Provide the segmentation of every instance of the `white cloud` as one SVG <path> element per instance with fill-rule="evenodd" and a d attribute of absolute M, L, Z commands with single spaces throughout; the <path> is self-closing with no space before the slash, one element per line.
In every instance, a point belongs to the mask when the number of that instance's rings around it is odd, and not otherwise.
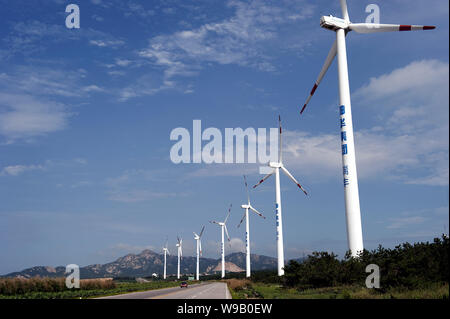
<path fill-rule="evenodd" d="M 370 128 L 355 132 L 356 157 L 359 178 L 384 178 L 397 180 L 404 183 L 440 186 L 448 185 L 449 174 L 448 163 L 448 74 L 449 64 L 434 60 L 425 60 L 415 62 L 386 74 L 370 79 L 369 83 L 356 91 L 353 95 L 354 99 L 354 107 L 364 107 L 365 119 L 373 119 L 375 125 Z M 309 133 L 297 131 L 287 131 L 285 140 L 286 162 L 291 166 L 296 167 L 301 174 L 317 177 L 340 176 L 341 161 L 339 136 L 335 134 L 325 134 L 313 135 Z M 359 121 L 355 116 L 353 121 Z"/>
<path fill-rule="evenodd" d="M 153 95 L 161 91 L 173 88 L 175 87 L 174 82 L 167 80 L 162 79 L 161 76 L 154 74 L 148 74 L 141 77 L 133 84 L 118 91 L 119 97 L 119 101 L 125 101 L 131 98 L 148 95 Z M 120 75 L 119 73 L 115 75 Z"/>
<path fill-rule="evenodd" d="M 152 38 L 148 48 L 140 52 L 141 56 L 150 59 L 156 65 L 164 68 L 166 79 L 178 75 L 190 75 L 195 73 L 199 67 L 200 62 L 213 62 L 221 64 L 234 64 L 252 67 L 266 71 L 271 71 L 275 69 L 267 55 L 263 51 L 261 43 L 271 40 L 276 41 L 280 31 L 279 26 L 298 20 L 304 19 L 312 13 L 312 6 L 307 4 L 303 1 L 283 1 L 282 5 L 260 0 L 250 1 L 251 2 L 228 1 L 227 5 L 235 11 L 233 16 L 220 22 L 208 23 L 194 29 L 180 31 L 169 35 L 162 35 Z M 297 12 L 294 19 L 289 19 L 294 11 Z"/>
<path fill-rule="evenodd" d="M 78 182 L 77 182 L 71 185 L 71 188 L 80 188 L 88 186 L 91 186 L 93 183 L 90 181 L 80 181 Z"/>
<path fill-rule="evenodd" d="M 116 60 L 116 64 L 119 66 L 125 67 L 132 63 L 132 61 L 125 59 L 121 59 L 117 58 Z"/>
<path fill-rule="evenodd" d="M 374 111 L 377 118 L 384 128 L 378 135 L 383 138 L 383 142 L 379 149 L 388 152 L 390 156 L 387 160 L 396 161 L 408 168 L 426 171 L 427 175 L 410 174 L 406 182 L 415 184 L 436 185 L 448 185 L 449 175 L 448 171 L 449 117 L 449 64 L 436 60 L 423 60 L 413 62 L 406 66 L 395 70 L 390 73 L 371 79 L 368 84 L 356 91 L 354 95 L 358 104 L 364 105 L 368 111 Z M 384 150 L 383 145 L 388 145 L 390 150 Z M 381 144 L 380 138 L 377 144 Z"/>
<path fill-rule="evenodd" d="M 40 21 L 32 20 L 19 22 L 12 26 L 12 30 L 2 40 L 4 44 L 0 50 L 0 58 L 4 59 L 8 59 L 16 55 L 25 55 L 29 56 L 46 50 L 46 46 L 50 43 L 69 41 L 77 41 L 81 40 L 88 41 L 93 45 L 104 47 L 110 47 L 115 48 L 124 44 L 125 42 L 106 33 L 89 28 L 81 28 L 74 32 L 69 32 L 63 23 L 54 25 L 44 23 Z"/>
<path fill-rule="evenodd" d="M 90 40 L 89 43 L 92 45 L 100 47 L 112 47 L 114 48 L 120 46 L 124 44 L 124 41 L 120 40 L 103 40 L 98 39 L 94 40 Z"/>
<path fill-rule="evenodd" d="M 85 159 L 83 158 L 75 158 L 74 161 L 75 163 L 83 165 L 85 165 L 89 162 Z"/>
<path fill-rule="evenodd" d="M 39 165 L 14 165 L 10 166 L 7 166 L 3 168 L 0 172 L 0 176 L 7 176 L 5 175 L 13 176 L 17 176 L 23 173 L 28 171 L 39 170 L 43 170 L 44 168 L 43 166 Z"/>
<path fill-rule="evenodd" d="M 150 201 L 156 199 L 177 197 L 185 195 L 179 193 L 167 191 L 168 192 L 162 191 L 160 187 L 157 191 L 153 190 L 155 183 L 153 182 L 164 180 L 168 177 L 163 175 L 166 173 L 160 170 L 156 171 L 137 169 L 132 170 L 128 170 L 117 177 L 106 179 L 105 183 L 108 189 L 107 192 L 109 200 L 126 203 L 134 203 L 146 201 Z"/>
<path fill-rule="evenodd" d="M 51 101 L 46 99 L 23 94 L 8 94 L 0 92 L 0 134 L 6 137 L 9 144 L 18 139 L 25 139 L 61 130 L 67 126 L 67 120 L 70 115 L 63 104 Z"/>
<path fill-rule="evenodd" d="M 172 193 L 158 192 L 140 189 L 134 189 L 130 190 L 116 190 L 112 191 L 108 198 L 109 200 L 121 202 L 126 203 L 133 203 L 153 200 L 155 199 L 173 197 L 178 197 L 180 194 Z"/>
<path fill-rule="evenodd" d="M 404 235 L 409 236 L 434 236 L 440 233 L 444 230 L 443 227 L 448 220 L 449 211 L 447 206 L 441 206 L 443 207 L 430 208 L 426 208 L 415 210 L 409 210 L 401 213 L 400 217 L 390 218 L 386 221 L 386 229 L 393 229 L 398 236 L 400 230 L 405 231 Z M 416 233 L 410 233 L 413 229 Z"/>
<path fill-rule="evenodd" d="M 79 89 L 80 85 L 80 80 L 84 74 L 82 72 L 75 72 L 73 71 L 47 67 L 17 66 L 13 71 L 8 74 L 4 73 L 0 74 L 0 84 L 7 90 L 1 90 L 8 92 L 18 92 L 32 95 L 47 96 L 72 97 L 79 97 L 81 94 Z"/>
<path fill-rule="evenodd" d="M 119 243 L 111 247 L 114 250 L 118 250 L 125 251 L 128 253 L 139 253 L 143 251 L 144 250 L 149 249 L 154 251 L 158 250 L 153 246 L 149 245 L 145 246 L 136 245 L 132 245 L 124 243 Z"/>
<path fill-rule="evenodd" d="M 127 17 L 135 15 L 139 16 L 143 18 L 147 18 L 152 16 L 156 13 L 155 12 L 154 10 L 148 10 L 144 8 L 141 4 L 131 1 L 128 2 L 128 7 L 123 9 L 125 11 L 124 15 Z"/>
<path fill-rule="evenodd" d="M 209 231 L 217 233 L 217 241 L 215 240 L 202 241 L 202 248 L 203 256 L 214 256 L 211 258 L 216 258 L 218 253 L 220 257 L 221 250 L 220 227 L 215 227 L 216 229 Z M 227 240 L 225 235 L 225 254 L 227 255 L 236 252 L 245 252 L 245 243 L 242 239 L 234 237 L 230 238 L 230 241 Z"/>
<path fill-rule="evenodd" d="M 112 76 L 121 76 L 125 75 L 125 72 L 121 71 L 108 71 L 107 73 Z"/>
<path fill-rule="evenodd" d="M 95 14 L 91 16 L 91 18 L 99 22 L 105 21 L 104 20 L 104 18 L 98 15 Z"/>
<path fill-rule="evenodd" d="M 17 66 L 10 73 L 0 73 L 0 135 L 4 136 L 9 144 L 20 139 L 29 140 L 34 137 L 61 130 L 67 127 L 69 118 L 72 114 L 64 100 L 69 99 L 73 103 L 74 98 L 86 97 L 91 92 L 98 92 L 103 90 L 95 85 L 82 87 L 81 82 L 86 73 L 81 70 L 73 71 L 49 67 Z"/>
<path fill-rule="evenodd" d="M 409 216 L 411 217 L 395 218 L 390 219 L 391 223 L 391 224 L 386 227 L 389 229 L 395 229 L 407 227 L 411 225 L 415 225 L 424 223 L 426 220 L 424 217 L 420 216 Z"/>
<path fill-rule="evenodd" d="M 242 239 L 238 238 L 231 238 L 230 242 L 228 243 L 229 245 L 227 248 L 227 255 L 228 253 L 239 252 L 245 252 L 245 243 Z"/>
<path fill-rule="evenodd" d="M 364 131 L 355 133 L 355 141 L 358 177 L 363 179 L 378 178 L 397 180 L 404 183 L 440 186 L 448 185 L 448 146 L 444 139 L 430 141 L 428 136 L 419 135 L 407 135 L 393 136 L 388 134 L 369 131 Z M 327 134 L 313 135 L 309 133 L 296 131 L 285 131 L 285 162 L 288 168 L 293 168 L 301 176 L 308 176 L 317 179 L 324 179 L 341 176 L 341 165 L 340 142 L 338 134 Z"/>
<path fill-rule="evenodd" d="M 82 88 L 83 91 L 88 93 L 93 92 L 103 92 L 106 90 L 96 85 L 90 85 Z"/>

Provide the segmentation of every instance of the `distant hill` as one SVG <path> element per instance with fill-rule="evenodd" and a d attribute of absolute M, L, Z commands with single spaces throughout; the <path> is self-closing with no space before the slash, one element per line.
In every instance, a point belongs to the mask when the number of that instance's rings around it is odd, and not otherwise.
<path fill-rule="evenodd" d="M 80 267 L 80 272 L 81 278 L 123 277 L 148 277 L 155 273 L 162 275 L 164 258 L 163 254 L 159 254 L 149 250 L 145 250 L 138 254 L 129 254 L 119 258 L 112 262 L 104 264 L 95 264 L 84 267 Z M 61 277 L 65 276 L 65 266 L 54 267 L 44 266 L 38 266 L 7 274 L 0 277 L 17 277 L 28 278 L 36 276 L 47 277 Z M 260 255 L 252 254 L 251 259 L 252 271 L 277 269 L 277 258 Z M 226 256 L 226 271 L 237 272 L 245 271 L 246 266 L 245 257 L 245 253 L 240 252 L 230 254 Z M 221 259 L 200 258 L 200 273 L 213 273 L 221 270 Z M 187 256 L 182 258 L 181 265 L 181 274 L 194 274 L 196 267 L 196 257 Z M 177 256 L 168 255 L 167 258 L 167 274 L 174 275 L 177 271 Z M 302 257 L 296 260 L 301 261 Z"/>

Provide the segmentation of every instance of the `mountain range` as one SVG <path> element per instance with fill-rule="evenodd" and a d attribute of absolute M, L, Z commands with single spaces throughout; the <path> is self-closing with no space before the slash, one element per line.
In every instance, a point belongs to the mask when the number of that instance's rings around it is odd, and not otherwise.
<path fill-rule="evenodd" d="M 90 278 L 121 277 L 150 277 L 154 272 L 160 276 L 163 272 L 164 258 L 163 254 L 159 254 L 147 249 L 138 254 L 128 254 L 119 258 L 112 262 L 104 264 L 96 264 L 80 267 L 80 275 L 81 279 Z M 36 266 L 21 271 L 7 274 L 0 277 L 17 277 L 28 278 L 36 276 L 45 277 L 65 277 L 65 266 L 52 267 L 48 266 Z M 260 255 L 252 254 L 251 259 L 252 270 L 272 270 L 277 268 L 277 258 Z M 239 252 L 226 255 L 226 270 L 230 272 L 240 272 L 245 271 L 245 253 Z M 221 270 L 221 259 L 200 258 L 200 274 L 212 274 Z M 196 257 L 187 256 L 182 258 L 181 265 L 181 274 L 194 274 L 196 267 Z M 169 256 L 167 258 L 167 275 L 173 275 L 177 273 L 177 256 Z"/>

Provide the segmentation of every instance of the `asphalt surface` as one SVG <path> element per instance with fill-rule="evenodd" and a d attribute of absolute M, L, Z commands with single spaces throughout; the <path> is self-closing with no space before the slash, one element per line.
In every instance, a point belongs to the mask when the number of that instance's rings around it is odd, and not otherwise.
<path fill-rule="evenodd" d="M 116 295 L 98 298 L 99 299 L 231 299 L 231 295 L 229 291 L 226 283 L 216 282 L 212 283 L 206 283 L 191 285 L 187 288 L 183 288 L 177 287 L 160 289 Z"/>

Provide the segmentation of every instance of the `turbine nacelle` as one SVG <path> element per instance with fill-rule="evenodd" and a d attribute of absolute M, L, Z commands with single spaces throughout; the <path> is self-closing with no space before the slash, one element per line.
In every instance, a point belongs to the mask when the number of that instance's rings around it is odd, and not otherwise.
<path fill-rule="evenodd" d="M 269 162 L 269 165 L 268 166 L 272 168 L 281 168 L 283 166 L 282 163 L 278 162 Z"/>
<path fill-rule="evenodd" d="M 242 204 L 241 207 L 243 209 L 249 209 L 252 207 L 248 204 Z"/>
<path fill-rule="evenodd" d="M 343 19 L 338 18 L 331 15 L 327 16 L 322 16 L 320 20 L 320 27 L 334 31 L 335 31 L 339 29 L 347 29 L 349 26 L 349 22 Z"/>

